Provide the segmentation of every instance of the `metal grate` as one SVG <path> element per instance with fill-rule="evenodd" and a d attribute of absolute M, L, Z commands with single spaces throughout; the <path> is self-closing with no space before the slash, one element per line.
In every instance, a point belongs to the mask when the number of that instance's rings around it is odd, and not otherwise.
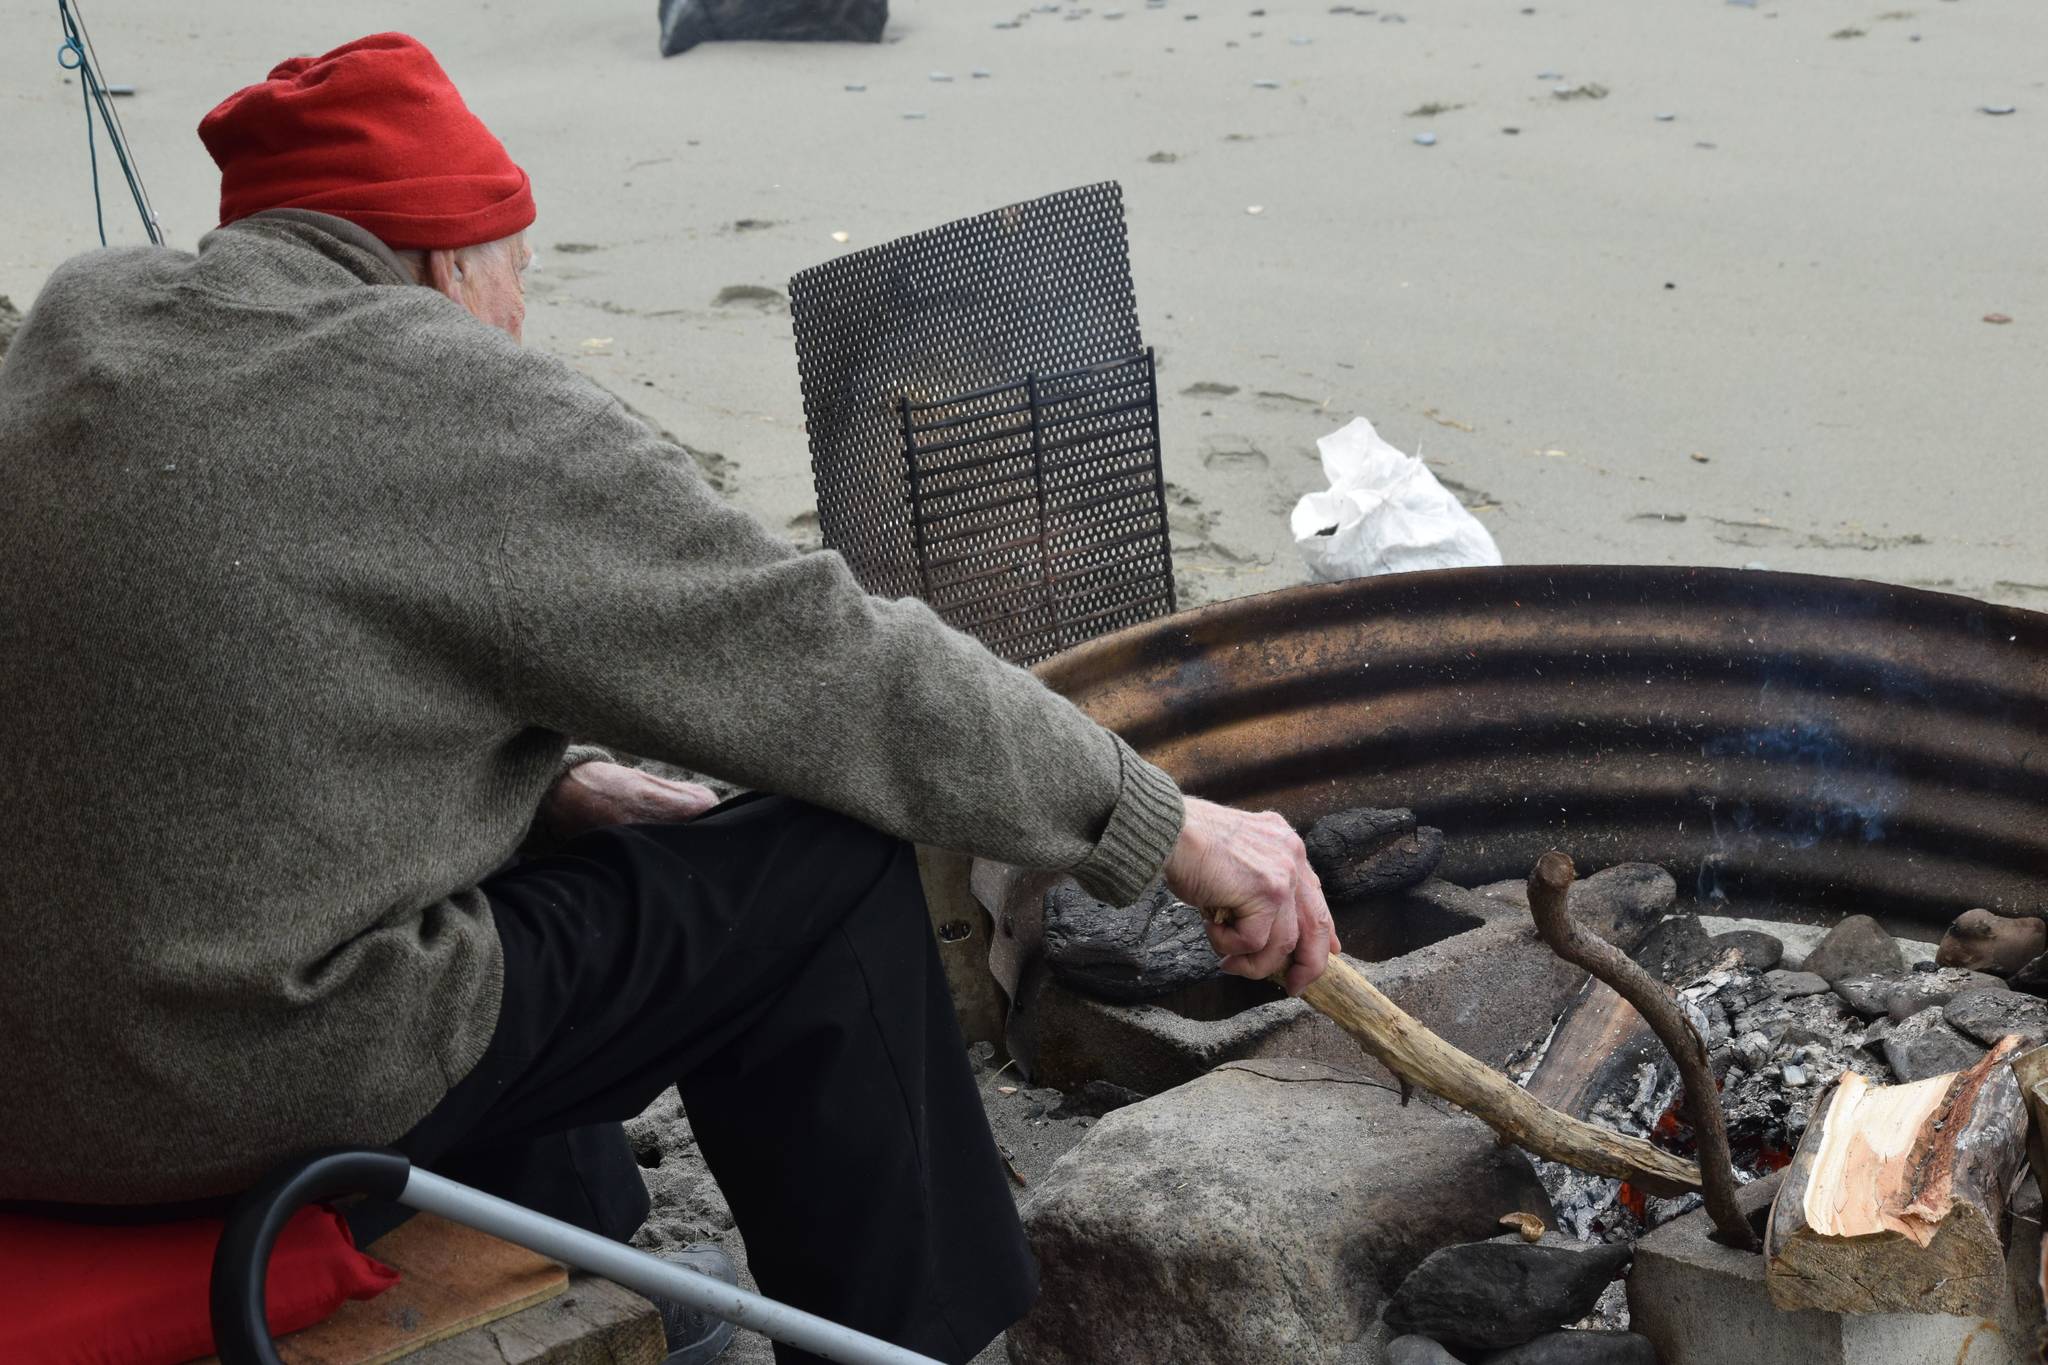
<path fill-rule="evenodd" d="M 898 411 L 920 595 L 946 620 L 1017 663 L 1035 662 L 1094 636 L 1174 611 L 1174 588 L 1167 543 L 1152 354 L 1146 353 L 930 401 L 899 400 Z"/>
<path fill-rule="evenodd" d="M 1050 566 L 1039 566 L 1040 599 L 1026 635 L 999 649 L 1011 658 L 1035 658 L 1093 634 L 1172 608 L 1170 560 L 1158 469 L 1156 400 L 1136 316 L 1120 188 L 1108 183 L 1078 188 L 962 220 L 824 263 L 792 278 L 790 293 L 823 543 L 842 553 L 863 585 L 879 595 L 928 597 L 945 614 L 947 595 L 961 595 L 954 564 L 937 563 L 963 545 L 991 548 L 1018 535 L 1019 502 L 971 512 L 974 500 L 953 487 L 971 476 L 924 464 L 948 452 L 906 448 L 906 414 L 920 427 L 952 417 L 990 416 L 1005 404 L 1038 409 L 1039 434 L 1050 417 L 1091 414 L 1074 384 L 1119 382 L 1142 360 L 1150 450 L 1152 561 L 1117 540 L 1142 528 L 1128 513 L 1137 497 L 1070 509 L 1060 478 L 1100 472 L 1137 447 L 1089 445 L 1072 470 L 1048 471 L 1043 535 Z M 1102 595 L 1110 556 L 1126 552 L 1163 573 L 1166 591 L 1136 615 L 1118 615 L 1117 600 Z M 959 544 L 919 555 L 919 521 L 937 517 Z M 992 643 L 1026 631 L 1023 620 L 968 627 Z M 910 473 L 914 466 L 931 474 L 913 516 Z M 991 518 L 981 539 L 965 534 L 974 515 Z M 963 439 L 991 434 L 970 420 L 958 430 Z M 998 436 L 983 454 L 1006 450 Z"/>

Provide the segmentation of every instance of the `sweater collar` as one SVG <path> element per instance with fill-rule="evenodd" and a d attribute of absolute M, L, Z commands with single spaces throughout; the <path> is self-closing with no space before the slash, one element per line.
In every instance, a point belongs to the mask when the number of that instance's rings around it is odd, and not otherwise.
<path fill-rule="evenodd" d="M 205 234 L 209 238 L 223 233 L 254 234 L 307 246 L 370 285 L 416 285 L 411 271 L 384 242 L 354 223 L 331 215 L 303 209 L 281 208 L 259 212 Z"/>

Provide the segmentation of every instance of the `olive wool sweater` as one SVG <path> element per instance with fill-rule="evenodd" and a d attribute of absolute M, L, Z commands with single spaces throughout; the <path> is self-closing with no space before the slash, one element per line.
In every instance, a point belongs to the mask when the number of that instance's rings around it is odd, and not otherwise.
<path fill-rule="evenodd" d="M 152 248 L 90 252 L 55 271 L 0 366 L 0 705 L 8 811 L 0 835 L 0 1199 L 151 1203 L 232 1191 L 287 1151 L 324 1143 L 385 1143 L 411 1128 L 480 1057 L 500 1008 L 501 953 L 478 882 L 512 854 L 574 735 L 816 802 L 903 837 L 1075 875 L 1100 896 L 1129 901 L 1158 871 L 1178 832 L 1182 804 L 1174 783 L 1037 681 L 944 626 L 922 603 L 867 597 L 835 553 L 800 554 L 710 492 L 690 460 L 561 363 L 518 345 L 411 278 L 377 240 L 332 217 L 280 210 L 208 234 L 195 254 Z"/>

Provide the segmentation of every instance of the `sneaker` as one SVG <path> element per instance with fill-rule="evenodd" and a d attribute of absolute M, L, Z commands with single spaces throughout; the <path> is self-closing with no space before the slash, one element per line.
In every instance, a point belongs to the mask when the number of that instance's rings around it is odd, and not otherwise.
<path fill-rule="evenodd" d="M 663 1365 L 707 1365 L 722 1355 L 738 1333 L 736 1325 L 700 1310 L 669 1302 L 657 1302 L 669 1351 Z M 662 1260 L 732 1285 L 737 1285 L 737 1268 L 729 1256 L 712 1243 L 698 1243 L 681 1250 L 661 1253 Z"/>

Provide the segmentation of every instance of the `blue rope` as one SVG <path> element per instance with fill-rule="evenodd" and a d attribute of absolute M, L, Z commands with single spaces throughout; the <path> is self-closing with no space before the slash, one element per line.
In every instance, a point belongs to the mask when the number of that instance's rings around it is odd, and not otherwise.
<path fill-rule="evenodd" d="M 65 38 L 58 51 L 58 63 L 62 69 L 79 73 L 88 135 L 89 158 L 97 227 L 101 246 L 107 245 L 94 124 L 95 108 L 104 126 L 150 241 L 160 246 L 163 239 L 138 174 L 130 161 L 119 120 L 107 103 L 108 97 L 91 54 L 90 45 L 74 15 L 69 0 L 57 0 Z"/>

